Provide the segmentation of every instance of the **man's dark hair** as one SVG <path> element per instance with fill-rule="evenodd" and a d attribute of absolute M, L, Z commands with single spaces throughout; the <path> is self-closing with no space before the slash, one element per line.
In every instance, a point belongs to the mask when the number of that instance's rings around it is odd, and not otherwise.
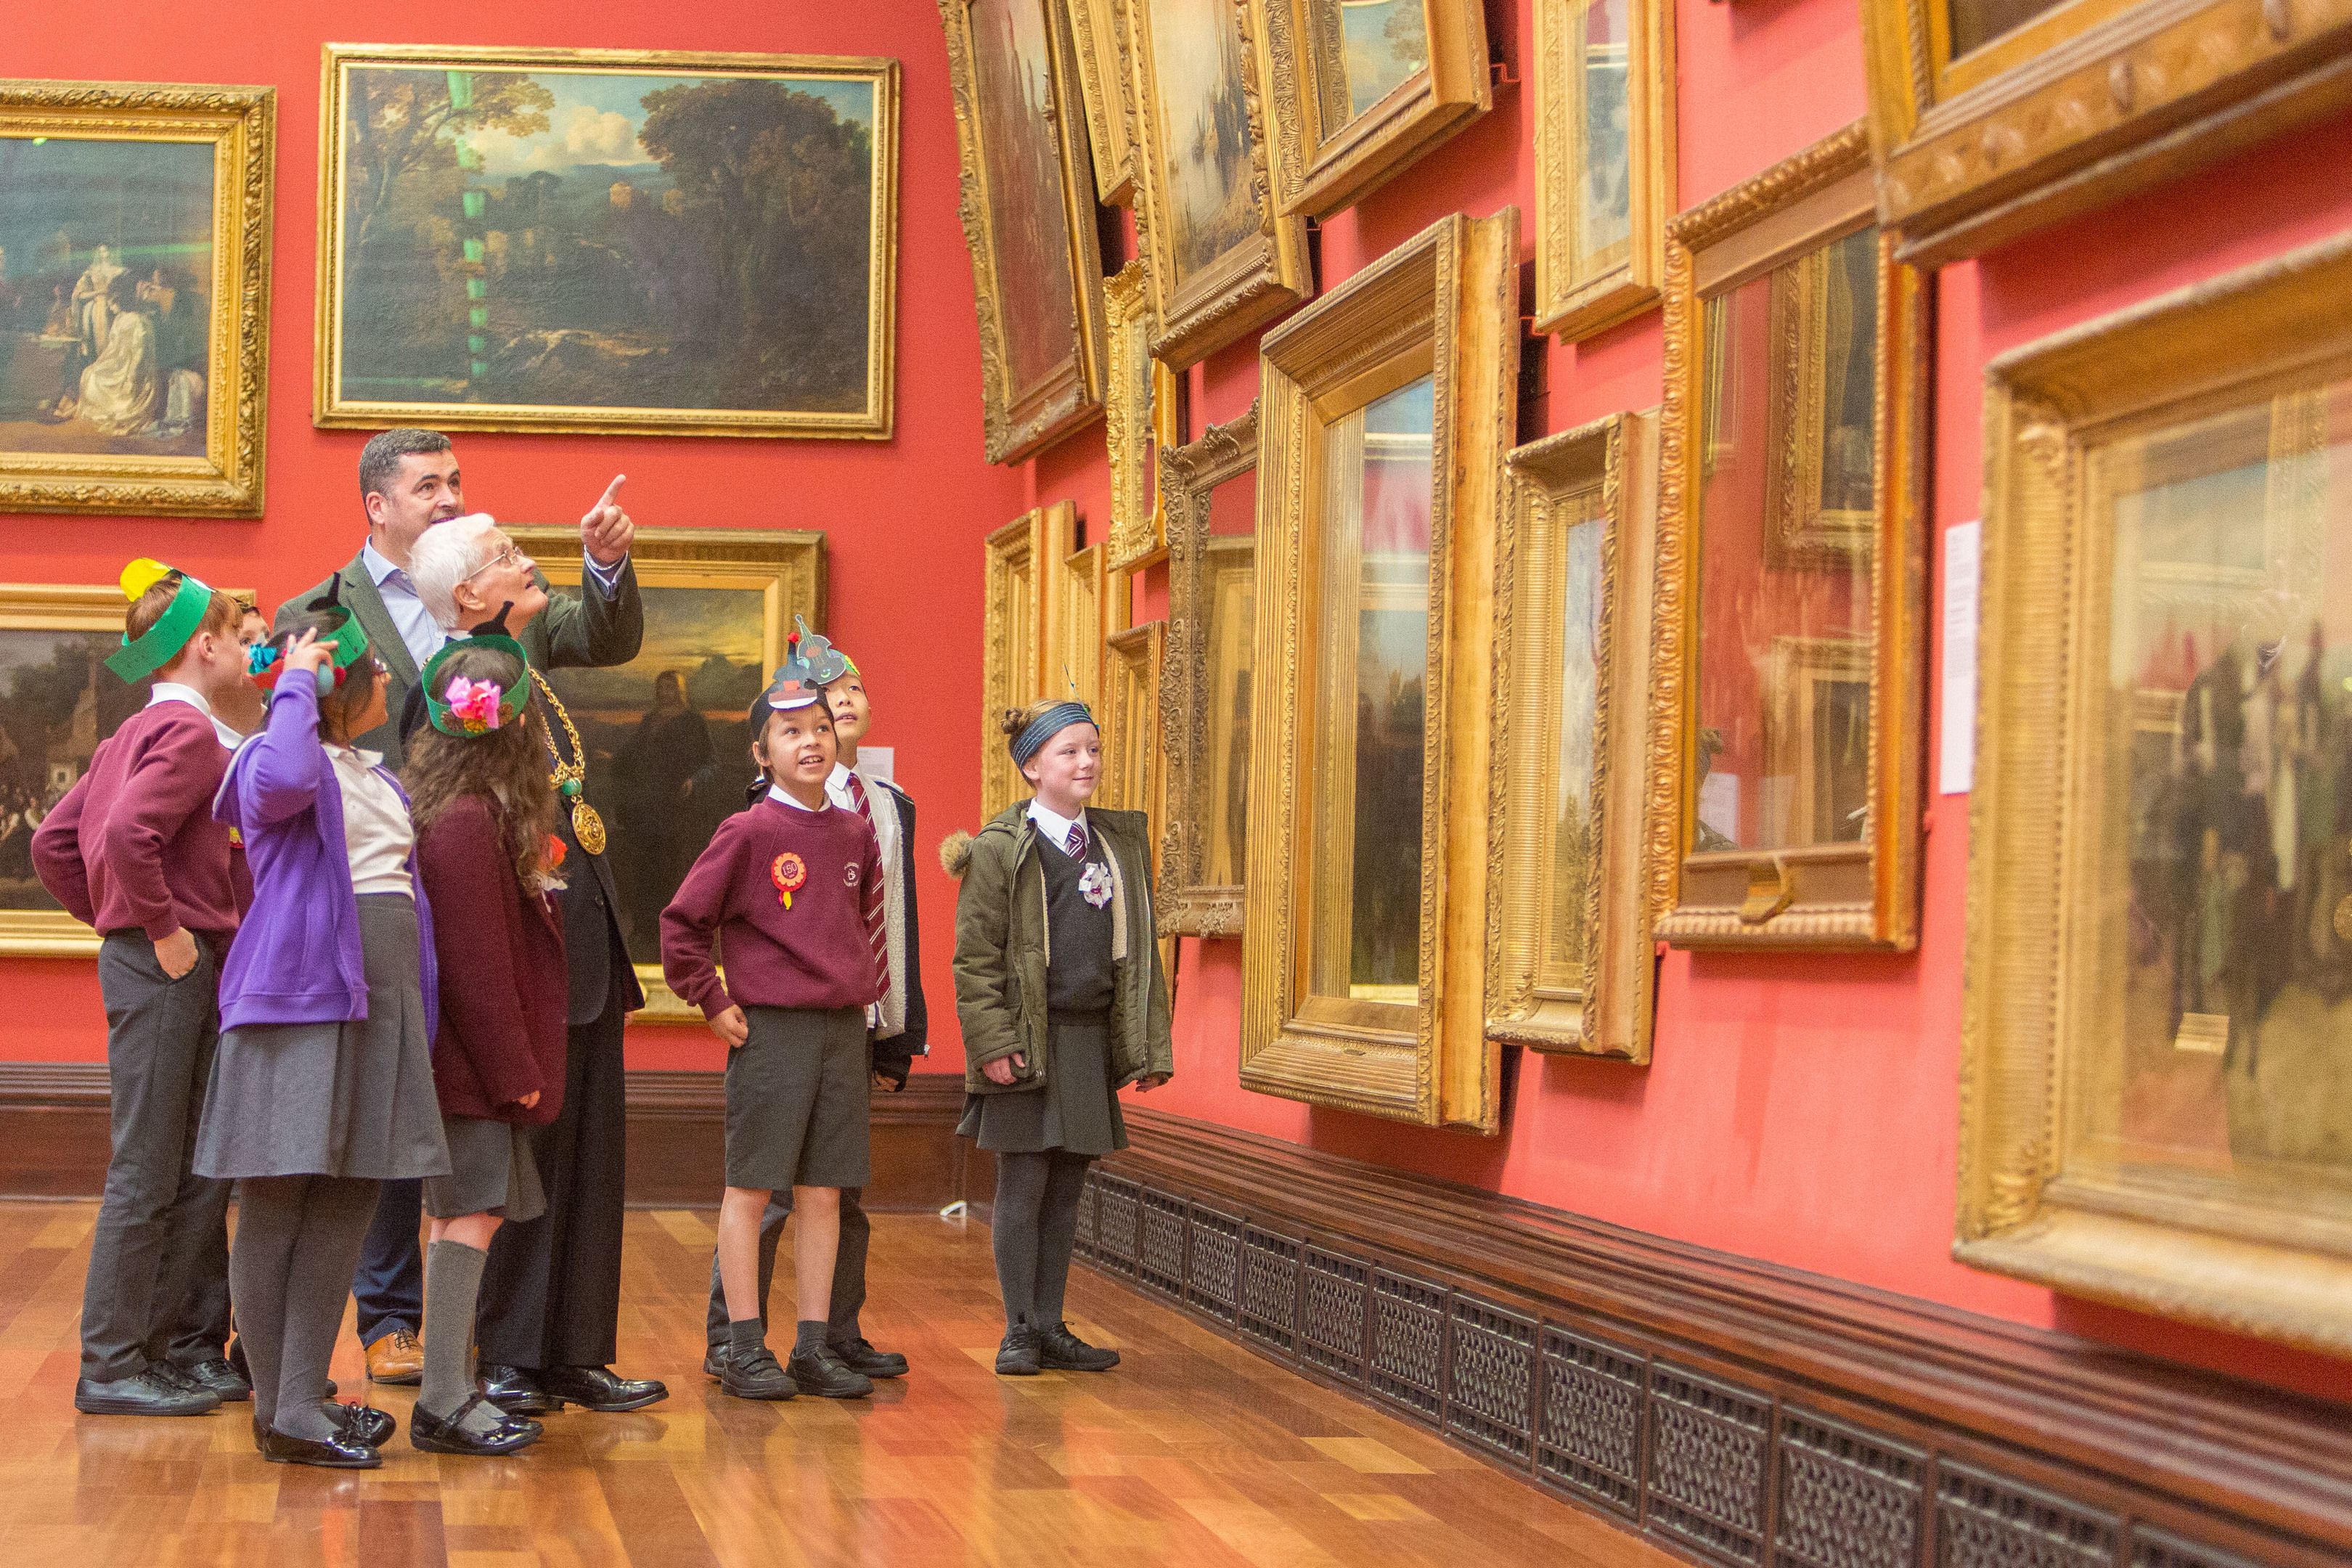
<path fill-rule="evenodd" d="M 433 454 L 451 450 L 451 442 L 441 432 L 404 426 L 382 432 L 370 438 L 362 450 L 358 469 L 360 489 L 363 498 L 370 493 L 389 495 L 389 487 L 399 475 L 402 458 L 409 455 Z"/>

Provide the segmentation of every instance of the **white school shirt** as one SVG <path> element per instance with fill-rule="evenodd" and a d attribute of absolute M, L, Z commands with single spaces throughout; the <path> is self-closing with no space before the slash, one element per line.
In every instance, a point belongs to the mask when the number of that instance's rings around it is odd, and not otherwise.
<path fill-rule="evenodd" d="M 1089 845 L 1093 839 L 1093 831 L 1087 823 L 1086 810 L 1083 806 L 1076 818 L 1064 817 L 1033 798 L 1028 809 L 1028 816 L 1056 847 L 1066 852 L 1070 831 L 1075 826 L 1086 826 Z"/>
<path fill-rule="evenodd" d="M 414 843 L 414 829 L 406 806 L 394 788 L 374 771 L 383 759 L 380 752 L 321 742 L 335 767 L 342 798 L 345 834 L 355 896 L 382 893 L 415 894 L 406 863 Z"/>
<path fill-rule="evenodd" d="M 206 698 L 195 689 L 179 683 L 159 681 L 152 686 L 147 706 L 152 707 L 163 701 L 174 700 L 185 702 L 198 709 L 213 725 L 219 739 L 226 749 L 234 752 L 242 744 L 246 737 L 218 719 Z"/>

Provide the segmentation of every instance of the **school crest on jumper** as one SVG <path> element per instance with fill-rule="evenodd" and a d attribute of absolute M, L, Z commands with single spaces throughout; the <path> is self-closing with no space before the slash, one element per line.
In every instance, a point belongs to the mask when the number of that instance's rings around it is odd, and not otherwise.
<path fill-rule="evenodd" d="M 1110 903 L 1113 891 L 1108 868 L 1100 862 L 1090 862 L 1083 868 L 1078 883 L 1079 891 L 1089 904 L 1098 910 Z"/>

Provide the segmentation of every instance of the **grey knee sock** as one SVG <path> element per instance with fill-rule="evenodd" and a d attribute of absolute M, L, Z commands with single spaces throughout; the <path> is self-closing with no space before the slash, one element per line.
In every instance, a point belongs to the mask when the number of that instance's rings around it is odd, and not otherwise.
<path fill-rule="evenodd" d="M 1046 1153 L 1000 1152 L 997 1157 L 997 1179 L 992 1226 L 992 1247 L 1008 1326 L 1034 1321 L 1040 1217 L 1052 1157 Z"/>
<path fill-rule="evenodd" d="M 485 1251 L 450 1239 L 431 1242 L 426 1258 L 423 1381 L 416 1400 L 417 1410 L 447 1420 L 475 1392 L 469 1349 L 480 1281 L 487 1258 Z M 478 1434 L 488 1433 L 499 1425 L 499 1412 L 486 1402 L 470 1410 L 460 1424 L 462 1429 Z"/>
<path fill-rule="evenodd" d="M 1052 1162 L 1040 1214 L 1035 1294 L 1036 1323 L 1043 1329 L 1063 1321 L 1068 1274 L 1074 1252 L 1078 1207 L 1089 1157 L 1055 1151 L 1049 1156 Z"/>
<path fill-rule="evenodd" d="M 740 1320 L 730 1320 L 728 1328 L 730 1355 L 740 1358 L 764 1347 L 764 1327 L 759 1317 Z"/>
<path fill-rule="evenodd" d="M 286 1317 L 285 1293 L 289 1264 L 299 1227 L 303 1197 L 310 1177 L 247 1178 L 240 1186 L 236 1236 L 230 1264 L 230 1279 L 238 1331 L 252 1384 L 255 1418 L 266 1428 L 271 1426 L 277 1405 Z"/>
<path fill-rule="evenodd" d="M 301 1226 L 287 1272 L 283 1361 L 272 1425 L 284 1435 L 323 1442 L 341 1430 L 341 1413 L 325 1394 L 329 1367 L 362 1245 L 373 1215 L 380 1183 L 367 1179 L 318 1176 L 310 1178 L 302 1206 Z"/>

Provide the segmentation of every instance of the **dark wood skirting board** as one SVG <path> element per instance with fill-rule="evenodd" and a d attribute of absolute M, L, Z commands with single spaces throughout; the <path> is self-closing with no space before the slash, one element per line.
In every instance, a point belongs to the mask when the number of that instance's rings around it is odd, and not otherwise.
<path fill-rule="evenodd" d="M 0 1063 L 0 1198 L 92 1198 L 101 1191 L 110 1146 L 108 1076 L 104 1063 Z M 632 1206 L 715 1206 L 723 1189 L 724 1101 L 722 1075 L 715 1072 L 637 1070 L 627 1073 L 628 1137 L 625 1192 Z M 873 1102 L 874 1180 L 866 1190 L 866 1206 L 877 1212 L 935 1210 L 964 1194 L 963 1146 L 952 1131 L 964 1096 L 961 1074 L 918 1074 L 900 1093 L 876 1093 Z"/>
<path fill-rule="evenodd" d="M 1711 1568 L 2339 1568 L 2352 1562 L 2352 1410 L 2048 1331 L 1620 1228 L 1538 1205 L 1150 1110 L 1127 1110 L 1131 1147 L 1094 1168 L 1080 1217 L 1081 1260 L 1192 1315 L 1265 1356 L 1433 1428 L 1469 1451 Z"/>

